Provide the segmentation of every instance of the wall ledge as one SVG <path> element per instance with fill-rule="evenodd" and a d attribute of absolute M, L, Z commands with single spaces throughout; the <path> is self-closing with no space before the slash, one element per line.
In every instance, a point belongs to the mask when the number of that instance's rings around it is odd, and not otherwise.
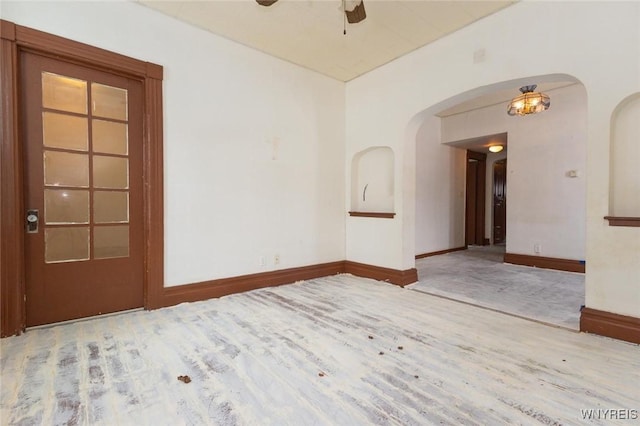
<path fill-rule="evenodd" d="M 640 344 L 640 318 L 632 317 L 589 308 L 584 308 L 581 313 L 580 322 L 580 331 L 604 336 L 626 341 L 633 343 Z"/>
<path fill-rule="evenodd" d="M 353 217 L 362 217 L 383 218 L 388 218 L 393 219 L 395 215 L 395 213 L 383 212 L 369 212 L 353 211 L 349 211 L 349 215 Z"/>
<path fill-rule="evenodd" d="M 609 216 L 605 216 L 604 219 L 608 220 L 610 226 L 636 227 L 640 227 L 640 217 L 625 217 Z"/>

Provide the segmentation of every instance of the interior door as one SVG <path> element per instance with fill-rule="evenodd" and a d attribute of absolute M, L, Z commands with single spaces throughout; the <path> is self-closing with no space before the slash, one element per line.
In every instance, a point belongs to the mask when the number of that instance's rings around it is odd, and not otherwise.
<path fill-rule="evenodd" d="M 505 242 L 506 238 L 506 171 L 507 159 L 499 160 L 494 163 L 493 206 L 493 216 L 494 220 L 493 235 L 493 240 L 494 244 L 501 244 Z"/>
<path fill-rule="evenodd" d="M 21 53 L 21 121 L 24 160 L 26 324 L 32 326 L 135 308 L 143 306 L 142 137 L 142 84 L 138 81 L 30 53 Z"/>

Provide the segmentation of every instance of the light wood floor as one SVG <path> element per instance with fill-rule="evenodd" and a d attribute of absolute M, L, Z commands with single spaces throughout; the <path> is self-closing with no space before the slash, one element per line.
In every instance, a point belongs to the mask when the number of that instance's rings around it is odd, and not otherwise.
<path fill-rule="evenodd" d="M 137 312 L 29 331 L 24 335 L 0 340 L 1 357 L 0 424 L 13 424 L 262 425 L 455 424 L 474 425 L 529 424 L 637 424 L 638 420 L 605 420 L 611 408 L 630 415 L 640 408 L 640 346 L 547 326 L 379 282 L 341 275 L 148 312 Z M 177 380 L 182 375 L 190 376 L 190 384 Z M 584 413 L 601 419 L 583 421 Z"/>

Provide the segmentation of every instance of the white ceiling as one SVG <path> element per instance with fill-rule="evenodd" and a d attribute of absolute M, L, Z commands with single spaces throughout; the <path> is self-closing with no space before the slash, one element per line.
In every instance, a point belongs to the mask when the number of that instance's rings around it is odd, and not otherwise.
<path fill-rule="evenodd" d="M 255 0 L 134 0 L 146 6 L 211 32 L 272 55 L 342 81 L 348 81 L 510 5 L 516 1 L 454 0 L 437 1 L 427 0 L 364 0 L 367 18 L 358 24 L 347 24 L 347 35 L 343 34 L 342 0 L 280 0 L 268 7 L 258 5 Z M 519 94 L 517 86 L 510 89 L 492 92 L 461 103 L 435 114 L 444 117 L 503 103 L 506 112 L 508 101 Z M 547 92 L 570 85 L 576 82 L 531 82 L 525 84 L 538 84 L 537 91 Z M 486 148 L 490 141 L 467 141 L 473 146 Z"/>
<path fill-rule="evenodd" d="M 514 1 L 493 1 L 369 0 L 364 0 L 367 18 L 358 24 L 347 24 L 347 35 L 343 34 L 342 0 L 280 0 L 269 7 L 260 6 L 253 0 L 166 1 L 162 0 L 137 0 L 143 5 L 237 42 L 342 81 L 348 81 L 514 3 Z"/>
<path fill-rule="evenodd" d="M 504 150 L 507 151 L 507 133 L 499 133 L 501 134 L 488 135 L 464 140 L 448 142 L 445 144 L 447 145 L 467 150 L 489 154 L 489 147 L 493 145 L 502 145 Z"/>

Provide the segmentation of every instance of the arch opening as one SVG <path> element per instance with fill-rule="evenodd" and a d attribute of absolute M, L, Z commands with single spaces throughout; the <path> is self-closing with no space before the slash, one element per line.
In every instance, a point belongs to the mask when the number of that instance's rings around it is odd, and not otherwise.
<path fill-rule="evenodd" d="M 407 209 L 412 206 L 414 216 L 406 214 L 403 232 L 404 241 L 414 241 L 413 252 L 405 256 L 426 257 L 434 253 L 465 249 L 465 197 L 469 190 L 467 186 L 467 157 L 464 150 L 483 152 L 492 156 L 487 165 L 508 158 L 505 175 L 509 183 L 506 187 L 506 227 L 509 231 L 501 250 L 494 246 L 493 188 L 494 184 L 493 166 L 486 169 L 485 239 L 482 244 L 487 244 L 496 264 L 513 263 L 584 272 L 586 239 L 586 198 L 587 96 L 586 89 L 576 78 L 562 74 L 517 79 L 480 87 L 455 95 L 416 114 L 407 126 L 404 156 L 415 154 L 415 169 L 402 178 L 405 186 L 413 184 L 414 190 L 403 193 L 403 204 Z M 507 116 L 508 92 L 517 97 L 517 87 L 533 82 L 552 88 L 543 90 L 551 96 L 551 108 L 543 113 L 524 117 Z M 584 304 L 584 275 L 579 275 L 579 291 L 564 300 L 564 313 L 572 312 L 569 325 L 561 318 L 548 317 L 538 319 L 579 329 L 579 307 Z M 508 149 L 498 154 L 488 153 L 487 135 L 505 135 L 504 144 Z M 421 284 L 429 268 L 423 268 L 421 260 L 416 263 Z M 511 312 L 533 317 L 541 313 Z M 494 100 L 502 95 L 504 99 L 500 103 Z M 485 300 L 488 305 L 495 301 Z"/>

